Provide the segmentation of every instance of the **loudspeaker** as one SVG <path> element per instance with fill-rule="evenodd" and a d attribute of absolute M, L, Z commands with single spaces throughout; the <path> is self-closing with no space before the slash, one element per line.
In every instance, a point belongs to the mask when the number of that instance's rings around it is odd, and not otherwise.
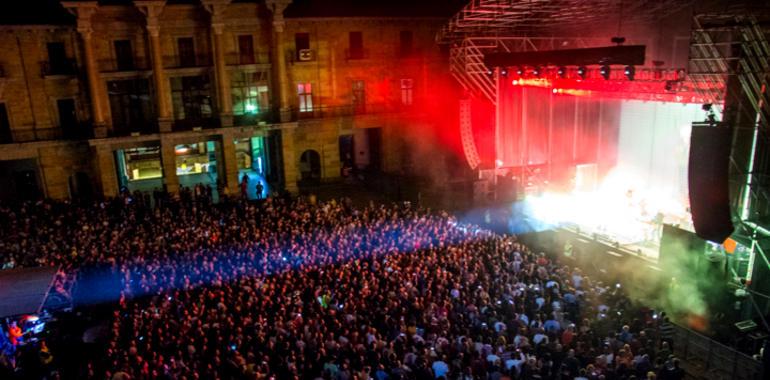
<path fill-rule="evenodd" d="M 731 219 L 728 184 L 728 170 L 731 145 L 731 132 L 729 128 L 695 124 L 692 128 L 690 146 L 688 180 L 691 213 L 696 234 L 700 237 L 720 244 L 733 233 L 734 227 Z"/>

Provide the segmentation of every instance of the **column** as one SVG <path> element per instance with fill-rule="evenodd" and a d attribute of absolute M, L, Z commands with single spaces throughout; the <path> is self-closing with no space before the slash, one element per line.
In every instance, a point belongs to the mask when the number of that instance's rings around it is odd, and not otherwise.
<path fill-rule="evenodd" d="M 217 86 L 217 95 L 218 101 L 220 122 L 223 127 L 232 126 L 233 122 L 231 92 L 225 57 L 225 48 L 223 40 L 223 36 L 225 27 L 224 13 L 231 0 L 202 0 L 201 2 L 204 8 L 210 13 L 211 21 L 212 42 L 214 59 L 214 64 Z"/>
<path fill-rule="evenodd" d="M 279 84 L 277 89 L 278 93 L 280 118 L 280 122 L 287 122 L 291 120 L 291 107 L 289 101 L 289 79 L 286 65 L 285 52 L 283 41 L 283 34 L 285 25 L 285 21 L 283 15 L 285 8 L 289 5 L 290 1 L 282 0 L 267 0 L 266 5 L 272 10 L 273 16 L 273 36 L 272 40 L 273 44 L 272 65 L 277 71 L 277 75 Z"/>
<path fill-rule="evenodd" d="M 88 85 L 91 104 L 91 111 L 95 138 L 104 138 L 107 134 L 107 124 L 103 106 L 102 97 L 104 93 L 102 90 L 103 85 L 100 78 L 93 48 L 92 37 L 93 32 L 91 20 L 92 16 L 98 9 L 98 4 L 95 2 L 62 2 L 62 5 L 71 13 L 77 16 L 77 30 L 80 35 L 82 40 Z"/>
<path fill-rule="evenodd" d="M 164 71 L 163 54 L 160 37 L 160 28 L 159 17 L 165 5 L 165 0 L 147 0 L 145 1 L 135 1 L 134 4 L 146 17 L 146 27 L 148 34 L 153 73 L 153 81 L 155 92 L 159 131 L 162 132 L 171 132 L 172 120 L 169 84 Z"/>
<path fill-rule="evenodd" d="M 221 125 L 225 127 L 233 125 L 232 104 L 231 92 L 229 78 L 226 65 L 223 40 L 224 24 L 222 23 L 212 24 L 214 44 L 214 60 L 218 89 L 219 109 Z"/>
<path fill-rule="evenodd" d="M 98 184 L 104 197 L 114 197 L 118 195 L 118 185 L 117 170 L 115 166 L 115 160 L 114 153 L 109 145 L 100 145 L 93 148 L 96 161 L 96 165 L 98 180 Z"/>
<path fill-rule="evenodd" d="M 179 190 L 179 180 L 176 171 L 176 165 L 175 142 L 168 140 L 161 140 L 161 160 L 163 172 L 163 183 L 168 193 L 174 195 L 178 194 Z"/>
<path fill-rule="evenodd" d="M 298 190 L 297 182 L 298 178 L 298 168 L 299 160 L 296 155 L 294 143 L 294 137 L 296 125 L 286 127 L 281 130 L 282 154 L 283 159 L 284 183 L 285 190 L 295 194 Z"/>
<path fill-rule="evenodd" d="M 222 163 L 218 163 L 218 167 L 223 169 L 218 172 L 225 177 L 221 179 L 225 188 L 226 195 L 239 195 L 240 191 L 237 160 L 234 137 L 231 133 L 222 133 L 221 154 Z"/>

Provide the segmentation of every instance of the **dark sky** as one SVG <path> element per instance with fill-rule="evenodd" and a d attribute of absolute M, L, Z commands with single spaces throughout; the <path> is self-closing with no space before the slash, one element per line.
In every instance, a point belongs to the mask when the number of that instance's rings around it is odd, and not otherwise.
<path fill-rule="evenodd" d="M 295 0 L 285 12 L 286 17 L 374 17 L 378 16 L 391 17 L 441 17 L 448 18 L 470 0 L 315 0 Z M 74 24 L 75 19 L 61 5 L 59 0 L 2 0 L 0 4 L 0 25 L 47 24 Z M 100 4 L 130 4 L 132 0 L 99 0 Z M 197 0 L 169 0 L 168 3 L 197 3 Z M 233 0 L 237 2 L 260 2 L 263 0 Z"/>

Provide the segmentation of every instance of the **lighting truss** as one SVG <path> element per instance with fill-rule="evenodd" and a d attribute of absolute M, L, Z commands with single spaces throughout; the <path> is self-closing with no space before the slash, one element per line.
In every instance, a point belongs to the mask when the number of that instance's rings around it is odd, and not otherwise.
<path fill-rule="evenodd" d="M 472 0 L 452 17 L 437 36 L 438 40 L 445 43 L 460 40 L 468 36 L 481 36 L 502 35 L 529 36 L 551 34 L 555 30 L 579 30 L 585 35 L 585 26 L 606 25 L 608 20 L 623 20 L 624 25 L 649 22 L 657 19 L 662 15 L 676 12 L 691 5 L 692 0 L 589 0 Z"/>

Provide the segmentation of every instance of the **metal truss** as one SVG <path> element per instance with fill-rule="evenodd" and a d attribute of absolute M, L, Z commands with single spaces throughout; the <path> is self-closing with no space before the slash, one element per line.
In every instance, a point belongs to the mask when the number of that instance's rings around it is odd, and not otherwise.
<path fill-rule="evenodd" d="M 547 50 L 585 48 L 607 46 L 607 37 L 467 37 L 457 42 L 450 49 L 450 72 L 466 91 L 489 100 L 493 105 L 497 105 L 497 88 L 494 69 L 485 65 L 484 54 L 492 52 L 527 52 Z M 626 84 L 623 88 L 617 87 L 613 96 L 619 97 L 627 97 L 642 100 L 693 101 L 692 86 L 704 84 L 684 84 L 685 74 L 684 68 L 660 68 L 644 67 L 637 69 L 635 81 Z M 598 75 L 596 68 L 588 68 L 586 82 L 607 83 Z M 548 72 L 545 76 L 556 77 L 556 67 L 545 68 Z M 626 81 L 623 75 L 616 71 L 611 79 Z M 512 72 L 508 78 L 515 78 Z M 610 91 L 613 86 L 606 86 Z M 648 43 L 646 40 L 639 43 Z"/>
<path fill-rule="evenodd" d="M 554 30 L 579 30 L 585 35 L 585 26 L 606 25 L 608 20 L 623 20 L 624 25 L 652 21 L 664 14 L 669 14 L 690 6 L 692 0 L 590 0 L 471 0 L 468 4 L 450 19 L 437 36 L 440 42 L 452 42 L 471 36 L 505 35 L 510 36 L 531 36 L 552 34 Z"/>

